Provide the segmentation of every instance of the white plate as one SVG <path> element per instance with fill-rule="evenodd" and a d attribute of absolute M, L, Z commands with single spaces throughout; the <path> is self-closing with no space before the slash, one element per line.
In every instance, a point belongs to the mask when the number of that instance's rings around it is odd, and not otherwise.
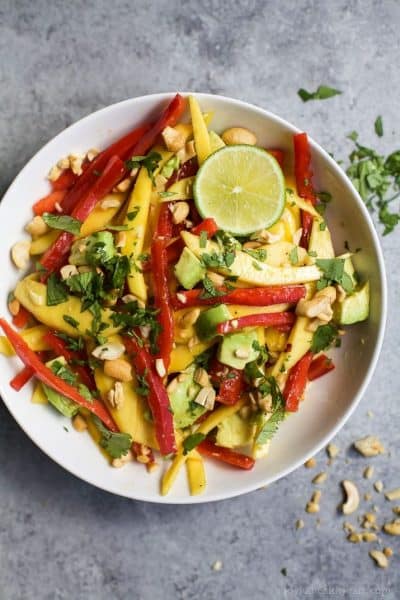
<path fill-rule="evenodd" d="M 344 252 L 343 240 L 348 240 L 352 248 L 361 247 L 363 251 L 354 256 L 355 267 L 362 277 L 370 279 L 372 290 L 370 320 L 349 329 L 341 348 L 335 351 L 336 369 L 321 380 L 310 385 L 300 411 L 286 420 L 275 437 L 268 457 L 259 461 L 251 472 L 238 471 L 206 460 L 207 488 L 203 495 L 190 497 L 184 468 L 168 497 L 159 496 L 160 469 L 150 476 L 141 464 L 131 464 L 122 469 L 110 468 L 88 435 L 76 433 L 68 421 L 46 406 L 35 405 L 30 402 L 32 387 L 28 385 L 18 394 L 7 383 L 21 366 L 19 360 L 0 357 L 0 393 L 8 409 L 25 432 L 46 454 L 63 467 L 80 478 L 104 490 L 134 499 L 165 503 L 197 503 L 223 499 L 246 493 L 287 475 L 324 446 L 343 425 L 357 405 L 372 376 L 382 344 L 386 314 L 386 286 L 383 259 L 376 233 L 365 206 L 336 162 L 311 140 L 313 166 L 318 189 L 331 192 L 334 199 L 328 209 L 328 220 L 337 253 Z M 0 244 L 2 287 L 0 298 L 0 314 L 8 317 L 7 294 L 15 285 L 19 276 L 9 260 L 9 250 L 12 244 L 25 236 L 23 228 L 31 217 L 31 206 L 34 201 L 48 192 L 49 187 L 45 177 L 52 165 L 61 157 L 73 152 L 84 152 L 93 147 L 103 148 L 139 123 L 156 115 L 166 104 L 173 94 L 157 94 L 128 100 L 108 107 L 88 116 L 59 134 L 35 155 L 19 174 L 5 195 L 0 206 L 1 237 Z M 215 111 L 212 126 L 219 132 L 229 126 L 244 126 L 256 132 L 260 145 L 281 148 L 292 157 L 292 135 L 298 131 L 295 127 L 266 111 L 240 101 L 207 94 L 196 94 L 204 111 Z"/>

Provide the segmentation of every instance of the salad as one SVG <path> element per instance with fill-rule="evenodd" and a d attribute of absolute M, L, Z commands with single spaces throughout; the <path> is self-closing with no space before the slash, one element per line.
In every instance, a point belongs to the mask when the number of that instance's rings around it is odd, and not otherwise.
<path fill-rule="evenodd" d="M 253 469 L 257 459 L 266 456 L 272 439 L 283 419 L 300 408 L 309 383 L 335 368 L 326 351 L 339 344 L 346 327 L 369 317 L 369 283 L 360 281 L 353 267 L 351 251 L 336 257 L 324 211 L 331 195 L 314 190 L 310 150 L 306 133 L 294 134 L 294 174 L 287 167 L 287 158 L 282 150 L 257 146 L 257 133 L 237 125 L 219 133 L 212 129 L 213 115 L 193 97 L 184 100 L 178 93 L 155 121 L 138 126 L 105 149 L 59 158 L 48 175 L 51 192 L 33 204 L 33 218 L 25 228 L 31 238 L 16 242 L 11 250 L 12 261 L 24 274 L 7 298 L 13 324 L 1 317 L 0 351 L 7 356 L 17 355 L 24 365 L 9 384 L 17 391 L 33 379 L 33 401 L 59 413 L 61 426 L 69 418 L 77 431 L 89 434 L 99 449 L 99 460 L 107 459 L 112 467 L 123 467 L 136 460 L 151 473 L 159 469 L 161 494 L 168 494 L 181 468 L 186 468 L 190 494 L 201 494 L 206 486 L 206 462 L 217 460 L 239 470 Z"/>

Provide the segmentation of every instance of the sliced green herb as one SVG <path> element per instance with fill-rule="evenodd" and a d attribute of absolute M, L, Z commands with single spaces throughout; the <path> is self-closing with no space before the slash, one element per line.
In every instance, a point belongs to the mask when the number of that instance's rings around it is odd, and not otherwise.
<path fill-rule="evenodd" d="M 183 454 L 185 455 L 187 454 L 202 442 L 205 438 L 205 434 L 198 432 L 190 435 L 186 438 L 184 440 L 182 446 L 183 444 Z"/>
<path fill-rule="evenodd" d="M 303 88 L 299 89 L 297 93 L 301 99 L 305 102 L 312 100 L 322 100 L 330 98 L 337 95 L 342 94 L 342 92 L 334 88 L 324 85 L 320 85 L 315 92 L 309 92 Z"/>
<path fill-rule="evenodd" d="M 374 125 L 375 133 L 380 137 L 384 136 L 383 135 L 383 124 L 382 117 L 380 116 L 378 116 L 375 121 Z"/>
<path fill-rule="evenodd" d="M 289 254 L 289 259 L 292 265 L 297 265 L 298 263 L 298 250 L 297 246 L 293 246 Z"/>
<path fill-rule="evenodd" d="M 68 299 L 68 293 L 67 289 L 65 285 L 54 272 L 49 277 L 47 281 L 46 296 L 46 302 L 47 306 L 54 306 L 60 304 L 64 302 Z"/>
<path fill-rule="evenodd" d="M 105 426 L 98 417 L 93 415 L 92 419 L 95 425 L 101 434 L 100 445 L 112 458 L 120 458 L 128 452 L 132 443 L 132 439 L 129 433 L 118 433 L 112 432 L 107 428 Z"/>
<path fill-rule="evenodd" d="M 311 351 L 316 354 L 333 345 L 338 338 L 338 330 L 336 326 L 330 323 L 328 324 L 319 326 L 315 332 L 314 331 L 311 347 Z"/>
<path fill-rule="evenodd" d="M 45 212 L 42 216 L 44 221 L 50 228 L 65 231 L 70 233 L 74 235 L 79 235 L 82 224 L 82 222 L 70 216 L 66 215 L 54 215 L 50 213 Z"/>

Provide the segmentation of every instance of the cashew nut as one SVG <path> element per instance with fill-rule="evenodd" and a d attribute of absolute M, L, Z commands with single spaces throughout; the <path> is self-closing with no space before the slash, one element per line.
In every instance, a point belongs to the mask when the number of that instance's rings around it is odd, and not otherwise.
<path fill-rule="evenodd" d="M 352 513 L 358 508 L 360 499 L 358 490 L 356 486 L 351 480 L 345 480 L 341 482 L 347 497 L 346 500 L 342 505 L 342 512 L 347 515 Z"/>
<path fill-rule="evenodd" d="M 199 392 L 194 400 L 198 404 L 208 409 L 209 410 L 213 410 L 214 406 L 216 395 L 215 389 L 210 386 L 208 387 L 203 387 Z"/>
<path fill-rule="evenodd" d="M 386 556 L 382 551 L 376 550 L 371 550 L 369 553 L 370 556 L 380 568 L 387 568 L 389 564 L 388 560 Z"/>
<path fill-rule="evenodd" d="M 161 135 L 168 150 L 175 153 L 185 146 L 185 137 L 183 133 L 172 127 L 168 126 L 163 130 Z"/>
<path fill-rule="evenodd" d="M 78 414 L 74 416 L 72 420 L 72 424 L 75 430 L 79 432 L 84 432 L 87 428 L 87 424 L 85 419 L 79 414 Z"/>
<path fill-rule="evenodd" d="M 60 273 L 62 280 L 66 280 L 75 275 L 78 275 L 79 271 L 75 265 L 68 264 L 64 266 L 60 269 Z"/>
<path fill-rule="evenodd" d="M 25 230 L 33 237 L 37 237 L 46 233 L 49 229 L 49 228 L 40 215 L 37 215 L 26 225 Z"/>
<path fill-rule="evenodd" d="M 336 298 L 336 291 L 333 286 L 329 286 L 317 292 L 311 300 L 301 299 L 298 303 L 296 309 L 296 314 L 300 316 L 305 316 L 312 319 L 316 317 L 320 320 L 326 322 L 330 321 L 332 319 L 333 315 L 332 305 Z"/>
<path fill-rule="evenodd" d="M 361 454 L 366 457 L 370 457 L 378 455 L 384 453 L 385 449 L 380 441 L 377 437 L 373 436 L 366 436 L 366 437 L 356 441 L 354 444 L 355 449 Z"/>
<path fill-rule="evenodd" d="M 105 360 L 104 365 L 104 373 L 109 376 L 124 382 L 132 381 L 132 370 L 131 366 L 128 361 L 122 358 L 119 358 L 114 360 Z"/>
<path fill-rule="evenodd" d="M 114 408 L 117 410 L 121 408 L 123 404 L 124 400 L 124 392 L 122 383 L 120 381 L 116 381 L 113 388 L 109 391 L 107 395 L 107 399 L 113 409 Z"/>
<path fill-rule="evenodd" d="M 249 130 L 245 128 L 239 127 L 233 127 L 225 130 L 222 134 L 222 140 L 228 145 L 244 144 L 251 145 L 256 145 L 257 139 L 254 133 Z"/>
<path fill-rule="evenodd" d="M 101 360 L 109 360 L 111 361 L 120 358 L 124 353 L 125 349 L 123 343 L 114 342 L 112 343 L 106 343 L 98 346 L 92 351 L 92 355 L 97 358 Z"/>
<path fill-rule="evenodd" d="M 183 222 L 188 217 L 190 210 L 189 203 L 181 201 L 183 202 L 177 202 L 173 204 L 171 208 L 172 216 L 172 220 L 174 224 L 179 224 Z"/>
<path fill-rule="evenodd" d="M 30 252 L 30 241 L 21 241 L 14 244 L 11 249 L 11 256 L 13 261 L 15 265 L 18 269 L 23 270 L 27 268 L 29 262 Z"/>
<path fill-rule="evenodd" d="M 400 535 L 400 519 L 396 519 L 396 520 L 384 524 L 383 529 L 385 532 L 391 535 L 398 536 Z"/>

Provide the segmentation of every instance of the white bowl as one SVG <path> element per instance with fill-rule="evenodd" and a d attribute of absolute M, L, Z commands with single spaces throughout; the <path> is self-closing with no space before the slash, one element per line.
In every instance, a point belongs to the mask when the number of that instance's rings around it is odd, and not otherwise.
<path fill-rule="evenodd" d="M 299 411 L 286 420 L 273 440 L 269 456 L 257 462 L 253 470 L 244 472 L 220 465 L 211 460 L 206 460 L 207 488 L 203 495 L 190 497 L 184 468 L 169 495 L 165 497 L 159 495 L 160 470 L 151 475 L 138 463 L 119 469 L 110 468 L 89 437 L 75 432 L 68 421 L 46 406 L 31 404 L 32 387 L 27 384 L 19 394 L 10 388 L 8 382 L 21 366 L 19 359 L 0 357 L 0 393 L 11 414 L 36 445 L 61 466 L 80 478 L 104 490 L 134 499 L 164 503 L 197 503 L 223 499 L 249 492 L 287 475 L 324 446 L 342 427 L 357 405 L 372 376 L 382 344 L 386 314 L 386 285 L 383 259 L 376 232 L 364 204 L 339 166 L 318 144 L 311 140 L 313 166 L 317 188 L 331 192 L 333 199 L 327 216 L 337 254 L 344 251 L 344 241 L 348 240 L 352 248 L 362 247 L 362 251 L 354 256 L 355 267 L 362 277 L 370 279 L 372 292 L 370 318 L 365 322 L 350 328 L 341 348 L 334 351 L 336 369 L 321 380 L 311 384 Z M 91 147 L 104 148 L 135 125 L 156 115 L 173 95 L 167 92 L 131 99 L 113 105 L 87 116 L 58 135 L 38 152 L 21 171 L 5 195 L 0 206 L 1 237 L 0 242 L 2 289 L 0 300 L 0 314 L 8 317 L 7 294 L 15 285 L 19 276 L 9 259 L 10 246 L 25 235 L 23 229 L 31 216 L 31 206 L 36 199 L 48 193 L 46 175 L 53 164 L 61 157 L 73 152 L 84 152 Z M 212 125 L 216 132 L 237 124 L 256 131 L 260 146 L 281 148 L 292 158 L 292 135 L 299 131 L 287 122 L 264 110 L 237 100 L 206 94 L 196 94 L 203 110 L 215 112 Z"/>

